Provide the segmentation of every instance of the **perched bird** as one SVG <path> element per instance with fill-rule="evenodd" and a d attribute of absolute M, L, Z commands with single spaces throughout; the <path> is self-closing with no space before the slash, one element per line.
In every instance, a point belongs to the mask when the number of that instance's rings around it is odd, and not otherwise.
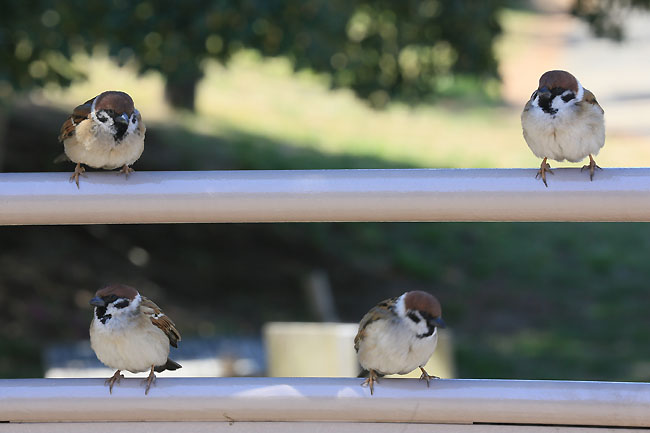
<path fill-rule="evenodd" d="M 139 158 L 144 149 L 144 140 L 146 128 L 139 112 L 134 106 L 132 98 L 126 93 L 119 91 L 107 91 L 75 108 L 72 113 L 62 126 L 58 140 L 64 144 L 64 152 L 69 159 L 77 164 L 70 181 L 74 180 L 79 188 L 79 176 L 84 174 L 85 169 L 81 164 L 109 170 L 122 167 L 121 172 L 127 176 L 134 171 L 130 166 Z"/>
<path fill-rule="evenodd" d="M 113 376 L 106 381 L 112 394 L 113 384 L 125 377 L 120 372 L 124 369 L 133 373 L 149 371 L 149 376 L 144 381 L 146 388 L 145 394 L 148 394 L 151 385 L 155 378 L 154 372 L 178 369 L 182 366 L 168 358 L 170 346 L 176 347 L 181 338 L 173 323 L 154 302 L 139 294 L 137 290 L 126 285 L 116 284 L 100 289 L 89 302 L 94 307 L 94 316 L 90 326 L 90 338 L 91 346 L 99 360 L 107 366 L 117 370 Z"/>
<path fill-rule="evenodd" d="M 441 316 L 441 306 L 438 300 L 430 294 L 422 291 L 409 291 L 400 296 L 385 300 L 374 307 L 363 317 L 359 325 L 359 329 L 354 341 L 359 363 L 368 373 L 368 377 L 361 385 L 368 385 L 372 395 L 374 382 L 378 382 L 378 378 L 387 374 L 406 374 L 419 367 L 422 373 L 420 379 L 425 379 L 428 387 L 431 378 L 437 378 L 428 374 L 423 368 L 435 350 L 437 342 L 437 328 L 444 328 L 445 324 Z"/>
<path fill-rule="evenodd" d="M 553 70 L 544 73 L 539 80 L 539 85 L 525 106 L 521 116 L 524 137 L 529 147 L 536 156 L 543 159 L 536 178 L 540 177 L 547 187 L 546 172 L 553 174 L 547 161 L 549 158 L 558 161 L 578 162 L 589 155 L 590 163 L 581 169 L 588 168 L 592 181 L 595 168 L 601 169 L 595 162 L 593 156 L 598 154 L 605 141 L 604 111 L 597 102 L 593 93 L 583 87 L 575 77 L 567 71 Z"/>

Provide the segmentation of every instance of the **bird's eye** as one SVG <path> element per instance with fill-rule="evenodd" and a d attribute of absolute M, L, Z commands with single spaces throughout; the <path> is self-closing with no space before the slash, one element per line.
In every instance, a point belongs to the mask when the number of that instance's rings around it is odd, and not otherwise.
<path fill-rule="evenodd" d="M 137 120 L 135 116 L 133 116 L 131 121 L 134 125 L 136 123 L 136 119 Z"/>
<path fill-rule="evenodd" d="M 108 116 L 104 113 L 103 112 L 99 112 L 97 115 L 97 119 L 102 122 L 104 123 L 105 122 L 108 120 Z"/>

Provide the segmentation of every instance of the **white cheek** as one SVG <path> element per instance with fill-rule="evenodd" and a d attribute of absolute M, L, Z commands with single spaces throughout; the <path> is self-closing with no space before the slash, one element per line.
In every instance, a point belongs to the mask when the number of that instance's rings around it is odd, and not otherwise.
<path fill-rule="evenodd" d="M 410 330 L 411 329 L 415 334 L 419 335 L 428 333 L 428 327 L 425 320 L 421 320 L 417 323 L 405 316 L 402 320 L 406 323 Z"/>
<path fill-rule="evenodd" d="M 116 308 L 112 303 L 107 307 L 106 314 L 109 314 L 113 317 L 108 321 L 120 322 L 124 320 L 130 320 L 131 318 L 139 313 L 139 301 L 134 300 L 130 302 L 128 306 L 123 308 Z"/>
<path fill-rule="evenodd" d="M 96 136 L 98 133 L 114 135 L 116 132 L 114 125 L 114 119 L 107 115 L 107 120 L 103 122 L 98 119 L 96 112 L 91 112 L 91 117 L 93 121 L 93 129 Z"/>
<path fill-rule="evenodd" d="M 135 131 L 138 127 L 138 122 L 136 119 L 136 122 L 130 121 L 128 126 L 126 134 L 131 134 L 135 132 Z"/>
<path fill-rule="evenodd" d="M 554 98 L 551 107 L 558 110 L 558 112 L 572 108 L 575 104 L 577 100 L 578 99 L 574 98 L 566 102 L 563 100 L 561 95 L 559 95 Z"/>

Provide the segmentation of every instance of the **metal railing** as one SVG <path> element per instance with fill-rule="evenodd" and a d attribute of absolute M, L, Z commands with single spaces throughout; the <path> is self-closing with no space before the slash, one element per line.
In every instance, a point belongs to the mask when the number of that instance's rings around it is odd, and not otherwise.
<path fill-rule="evenodd" d="M 608 431 L 602 427 L 617 427 L 619 432 L 650 428 L 650 384 L 632 383 L 488 380 L 435 380 L 428 389 L 421 381 L 409 379 L 383 379 L 376 387 L 374 396 L 355 379 L 241 378 L 160 378 L 147 397 L 137 379 L 126 379 L 109 394 L 101 379 L 52 379 L 0 380 L 0 431 L 127 431 L 135 428 L 158 433 L 170 431 L 291 431 L 420 432 L 551 432 L 560 429 L 580 433 Z M 535 169 L 456 169 L 161 172 L 138 172 L 126 179 L 114 173 L 89 173 L 78 190 L 65 173 L 0 173 L 0 225 L 54 224 L 347 221 L 650 221 L 650 168 L 620 169 L 610 168 L 597 172 L 593 182 L 577 169 L 557 169 L 547 188 L 534 178 Z"/>
<path fill-rule="evenodd" d="M 515 425 L 650 427 L 650 384 L 638 383 L 495 380 L 444 379 L 431 381 L 430 387 L 416 379 L 384 379 L 375 385 L 374 395 L 361 385 L 362 379 L 340 378 L 159 378 L 146 397 L 140 379 L 124 379 L 110 394 L 102 379 L 44 379 L 0 380 L 0 421 L 21 422 L 133 422 L 148 421 L 171 422 L 337 422 L 360 423 L 495 424 Z"/>
<path fill-rule="evenodd" d="M 578 169 L 556 169 L 547 189 L 535 176 L 535 169 L 288 170 L 284 171 L 206 171 L 184 172 L 138 172 L 127 178 L 114 172 L 94 172 L 81 179 L 80 189 L 68 181 L 69 173 L 0 173 L 0 225 L 131 223 L 386 221 L 650 221 L 650 168 L 608 168 L 597 172 L 593 181 Z"/>

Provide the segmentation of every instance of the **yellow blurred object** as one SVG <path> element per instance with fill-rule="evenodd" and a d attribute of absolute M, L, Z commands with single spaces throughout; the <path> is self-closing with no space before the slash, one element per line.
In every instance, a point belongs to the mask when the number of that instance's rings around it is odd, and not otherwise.
<path fill-rule="evenodd" d="M 360 370 L 354 347 L 354 338 L 358 330 L 358 324 L 281 322 L 274 322 L 264 325 L 263 336 L 267 354 L 268 377 L 356 377 Z M 450 331 L 442 330 L 439 336 L 437 349 L 425 368 L 429 374 L 449 379 L 455 375 L 453 360 L 452 340 Z M 419 369 L 407 375 L 395 377 L 421 377 Z"/>
<path fill-rule="evenodd" d="M 281 322 L 274 322 L 265 324 L 263 331 L 263 336 L 267 354 L 268 376 L 273 377 L 327 377 L 356 376 L 359 370 L 353 341 L 358 329 L 358 324 Z"/>

